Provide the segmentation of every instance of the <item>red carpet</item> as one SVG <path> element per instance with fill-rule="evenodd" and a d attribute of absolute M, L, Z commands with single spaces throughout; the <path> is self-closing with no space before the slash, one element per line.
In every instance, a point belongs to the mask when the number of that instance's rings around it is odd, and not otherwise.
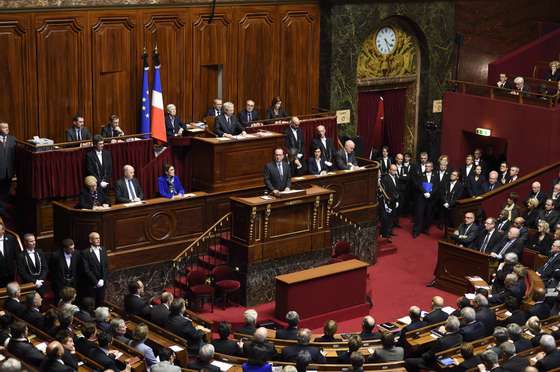
<path fill-rule="evenodd" d="M 456 299 L 455 295 L 433 288 L 424 286 L 433 279 L 432 275 L 437 259 L 437 240 L 442 237 L 442 232 L 436 228 L 432 228 L 429 236 L 422 234 L 416 239 L 411 239 L 412 224 L 410 220 L 401 219 L 402 228 L 393 230 L 396 235 L 391 245 L 396 247 L 397 252 L 379 257 L 378 262 L 368 268 L 369 280 L 368 287 L 371 291 L 374 304 L 369 313 L 380 323 L 387 321 L 392 321 L 407 314 L 408 308 L 412 305 L 420 306 L 424 310 L 429 310 L 431 299 L 434 295 L 441 295 L 447 304 L 454 306 Z M 244 307 L 238 306 L 224 310 L 214 307 L 214 313 L 205 312 L 200 316 L 215 321 L 225 320 L 234 323 L 239 323 L 243 321 L 243 315 Z M 351 332 L 360 330 L 362 317 L 339 322 L 338 332 Z M 274 318 L 274 302 L 253 307 L 259 312 L 259 321 Z M 318 328 L 315 332 L 321 332 Z"/>

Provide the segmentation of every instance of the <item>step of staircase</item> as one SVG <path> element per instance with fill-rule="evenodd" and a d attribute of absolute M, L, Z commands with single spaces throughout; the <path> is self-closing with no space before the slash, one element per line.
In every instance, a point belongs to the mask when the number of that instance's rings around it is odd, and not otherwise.
<path fill-rule="evenodd" d="M 222 259 L 224 259 L 226 262 L 229 257 L 229 247 L 223 244 L 214 244 L 216 245 L 211 245 L 208 249 L 208 251 L 209 255 Z"/>
<path fill-rule="evenodd" d="M 200 265 L 209 269 L 212 269 L 217 266 L 226 264 L 227 262 L 224 260 L 208 255 L 202 255 L 197 257 Z"/>

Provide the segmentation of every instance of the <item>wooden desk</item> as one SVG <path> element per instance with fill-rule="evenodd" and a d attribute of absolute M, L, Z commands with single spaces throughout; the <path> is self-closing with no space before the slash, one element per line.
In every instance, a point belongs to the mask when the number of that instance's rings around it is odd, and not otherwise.
<path fill-rule="evenodd" d="M 263 184 L 263 170 L 265 165 L 272 160 L 273 152 L 275 148 L 284 146 L 284 135 L 268 131 L 268 136 L 260 136 L 253 134 L 243 139 L 207 138 L 198 137 L 192 138 L 192 162 L 193 166 L 192 175 L 192 181 L 193 189 L 211 192 L 222 191 L 235 188 L 259 186 Z"/>
<path fill-rule="evenodd" d="M 322 266 L 289 274 L 281 275 L 276 277 L 276 301 L 275 316 L 281 320 L 289 310 L 296 310 L 302 319 L 315 317 L 321 314 L 329 313 L 355 306 L 362 306 L 365 301 L 366 290 L 367 264 L 357 260 L 346 261 Z"/>

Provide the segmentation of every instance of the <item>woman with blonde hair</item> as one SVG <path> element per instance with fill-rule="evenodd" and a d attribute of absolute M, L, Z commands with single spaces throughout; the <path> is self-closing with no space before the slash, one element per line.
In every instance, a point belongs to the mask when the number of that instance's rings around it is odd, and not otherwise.
<path fill-rule="evenodd" d="M 102 188 L 98 188 L 97 179 L 93 176 L 89 176 L 85 177 L 84 182 L 85 187 L 81 191 L 79 198 L 79 202 L 77 208 L 84 209 L 94 209 L 106 206 L 108 206 L 108 201 L 104 192 Z"/>
<path fill-rule="evenodd" d="M 528 247 L 532 250 L 536 251 L 543 255 L 549 256 L 552 243 L 552 238 L 549 233 L 550 233 L 550 227 L 548 223 L 543 220 L 539 220 L 537 224 L 537 233 L 529 240 Z"/>

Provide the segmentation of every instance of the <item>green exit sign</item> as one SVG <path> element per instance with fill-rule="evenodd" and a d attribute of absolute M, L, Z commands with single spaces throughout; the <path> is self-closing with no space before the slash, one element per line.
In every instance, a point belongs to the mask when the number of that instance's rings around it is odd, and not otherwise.
<path fill-rule="evenodd" d="M 477 135 L 486 136 L 491 136 L 491 131 L 490 129 L 482 128 L 476 128 L 475 132 Z"/>

